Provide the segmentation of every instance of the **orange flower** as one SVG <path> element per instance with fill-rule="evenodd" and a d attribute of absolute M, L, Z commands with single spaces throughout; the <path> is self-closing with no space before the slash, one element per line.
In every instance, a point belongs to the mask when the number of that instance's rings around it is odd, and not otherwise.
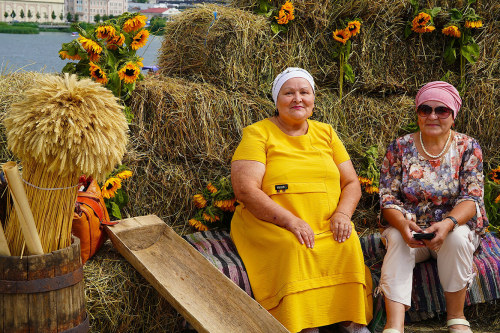
<path fill-rule="evenodd" d="M 100 55 L 102 51 L 102 47 L 96 42 L 90 39 L 83 37 L 79 37 L 78 39 L 83 48 L 86 50 L 89 56 L 90 61 L 95 62 L 99 60 Z"/>
<path fill-rule="evenodd" d="M 456 38 L 460 38 L 461 37 L 461 33 L 458 27 L 453 25 L 452 25 L 442 29 L 442 33 Z"/>
<path fill-rule="evenodd" d="M 339 42 L 340 42 L 343 44 L 345 44 L 350 37 L 350 33 L 348 28 L 344 29 L 336 30 L 333 32 L 333 38 Z"/>
<path fill-rule="evenodd" d="M 372 185 L 365 187 L 365 191 L 370 194 L 377 193 L 379 193 L 379 188 L 375 186 L 370 186 Z"/>
<path fill-rule="evenodd" d="M 75 56 L 68 55 L 70 54 L 66 51 L 60 51 L 59 54 L 61 58 L 62 59 L 79 60 L 81 60 L 81 57 L 77 54 L 73 55 Z"/>
<path fill-rule="evenodd" d="M 191 219 L 187 222 L 189 222 L 189 224 L 197 230 L 200 231 L 205 231 L 209 230 L 209 228 L 201 222 L 196 219 Z"/>
<path fill-rule="evenodd" d="M 412 24 L 412 30 L 418 33 L 422 33 L 431 32 L 435 30 L 435 27 L 430 25 L 431 16 L 427 13 L 421 12 L 413 19 Z"/>
<path fill-rule="evenodd" d="M 234 212 L 236 207 L 234 205 L 236 202 L 236 198 L 232 198 L 234 199 L 224 200 L 217 200 L 214 202 L 214 206 L 221 208 L 223 211 L 227 211 Z"/>
<path fill-rule="evenodd" d="M 280 8 L 277 18 L 275 15 L 275 19 L 276 19 L 278 24 L 283 25 L 294 19 L 294 8 L 293 4 L 289 1 L 285 1 L 287 2 Z"/>
<path fill-rule="evenodd" d="M 108 82 L 108 80 L 105 73 L 99 66 L 95 64 L 91 61 L 90 64 L 90 72 L 91 76 L 95 79 L 96 82 L 103 84 L 107 84 Z"/>
<path fill-rule="evenodd" d="M 117 47 L 123 45 L 123 44 L 125 40 L 125 36 L 122 34 L 112 37 L 107 39 L 107 48 L 110 49 L 117 49 Z"/>
<path fill-rule="evenodd" d="M 348 29 L 351 36 L 353 36 L 357 35 L 360 31 L 361 23 L 358 21 L 352 21 L 348 23 L 347 29 Z"/>
<path fill-rule="evenodd" d="M 478 28 L 483 26 L 481 25 L 483 25 L 481 20 L 477 20 L 479 21 L 465 21 L 465 27 L 468 28 Z"/>
<path fill-rule="evenodd" d="M 212 215 L 206 214 L 204 211 L 203 216 L 204 220 L 210 222 L 214 222 L 220 220 L 219 216 L 218 215 L 214 215 L 214 217 L 210 216 Z"/>
<path fill-rule="evenodd" d="M 129 62 L 118 71 L 118 74 L 121 80 L 124 80 L 125 83 L 134 83 L 139 76 L 140 73 L 140 69 L 134 64 Z"/>
<path fill-rule="evenodd" d="M 113 26 L 109 25 L 102 25 L 104 26 L 100 26 L 96 29 L 97 37 L 100 39 L 107 39 L 112 38 L 115 36 L 116 32 L 115 28 Z"/>
<path fill-rule="evenodd" d="M 123 31 L 128 32 L 126 33 L 130 32 L 135 31 L 140 29 L 146 25 L 147 17 L 143 15 L 139 15 L 129 19 L 124 23 L 123 27 Z"/>
<path fill-rule="evenodd" d="M 147 30 L 141 30 L 134 36 L 132 41 L 130 45 L 133 50 L 137 50 L 142 47 L 146 45 L 149 35 L 149 31 Z"/>
<path fill-rule="evenodd" d="M 216 193 L 218 191 L 217 188 L 216 188 L 211 184 L 213 183 L 209 183 L 207 186 L 207 189 L 212 193 Z"/>
<path fill-rule="evenodd" d="M 490 173 L 491 178 L 495 183 L 500 184 L 500 166 L 495 169 L 493 169 Z"/>
<path fill-rule="evenodd" d="M 497 203 L 499 203 L 500 201 L 500 195 L 498 195 L 494 202 Z"/>
<path fill-rule="evenodd" d="M 372 184 L 372 180 L 368 178 L 360 176 L 358 176 L 358 179 L 361 185 L 370 185 Z"/>
<path fill-rule="evenodd" d="M 202 194 L 197 194 L 193 196 L 193 199 L 196 207 L 198 208 L 202 208 L 206 207 L 207 203 L 206 199 L 204 198 Z"/>

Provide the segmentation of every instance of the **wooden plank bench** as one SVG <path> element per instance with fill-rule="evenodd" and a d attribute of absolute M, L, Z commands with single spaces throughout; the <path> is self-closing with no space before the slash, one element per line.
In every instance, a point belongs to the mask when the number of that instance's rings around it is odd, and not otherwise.
<path fill-rule="evenodd" d="M 121 220 L 119 224 L 107 227 L 106 231 L 114 246 L 134 267 L 198 332 L 250 332 L 254 333 L 263 332 L 288 332 L 282 325 L 254 300 L 222 273 L 165 223 L 155 215 L 145 216 Z"/>

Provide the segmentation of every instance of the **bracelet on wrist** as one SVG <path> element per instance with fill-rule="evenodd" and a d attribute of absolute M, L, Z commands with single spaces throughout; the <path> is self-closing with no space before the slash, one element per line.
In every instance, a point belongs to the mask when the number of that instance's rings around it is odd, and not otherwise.
<path fill-rule="evenodd" d="M 342 214 L 346 216 L 351 220 L 351 217 L 347 214 L 341 211 L 335 211 L 334 214 L 338 213 Z"/>

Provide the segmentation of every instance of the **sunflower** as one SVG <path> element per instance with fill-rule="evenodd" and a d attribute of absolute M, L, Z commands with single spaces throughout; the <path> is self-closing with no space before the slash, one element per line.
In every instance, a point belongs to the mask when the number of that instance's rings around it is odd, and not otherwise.
<path fill-rule="evenodd" d="M 121 172 L 116 175 L 116 177 L 120 178 L 121 179 L 125 179 L 129 178 L 134 174 L 129 170 L 125 170 Z"/>
<path fill-rule="evenodd" d="M 129 62 L 118 71 L 118 76 L 119 74 L 120 79 L 125 81 L 125 83 L 134 83 L 137 78 L 138 78 L 140 73 L 140 69 L 134 64 Z"/>
<path fill-rule="evenodd" d="M 360 22 L 355 20 L 348 23 L 347 29 L 348 29 L 351 36 L 353 36 L 357 35 L 360 31 L 361 24 Z"/>
<path fill-rule="evenodd" d="M 425 26 L 430 21 L 431 17 L 430 15 L 424 12 L 420 12 L 413 20 L 412 23 L 413 27 L 420 26 Z"/>
<path fill-rule="evenodd" d="M 490 172 L 491 178 L 495 183 L 500 184 L 500 166 L 495 169 L 494 169 Z"/>
<path fill-rule="evenodd" d="M 461 33 L 458 27 L 453 25 L 450 25 L 450 26 L 443 28 L 442 31 L 443 34 L 458 38 L 462 37 L 461 36 Z"/>
<path fill-rule="evenodd" d="M 112 37 L 107 39 L 107 48 L 110 49 L 117 49 L 117 47 L 123 45 L 123 44 L 125 41 L 125 36 L 122 34 Z"/>
<path fill-rule="evenodd" d="M 198 208 L 202 208 L 206 207 L 207 203 L 207 201 L 202 194 L 197 194 L 193 196 L 193 199 L 196 207 Z"/>
<path fill-rule="evenodd" d="M 121 179 L 114 177 L 107 179 L 105 183 L 101 188 L 102 192 L 102 196 L 107 199 L 114 198 L 117 190 L 121 188 Z"/>
<path fill-rule="evenodd" d="M 218 215 L 214 215 L 214 217 L 213 217 L 210 215 L 204 212 L 203 215 L 204 220 L 210 222 L 214 222 L 220 220 L 219 216 Z"/>
<path fill-rule="evenodd" d="M 189 224 L 197 230 L 200 231 L 205 231 L 209 230 L 207 226 L 202 223 L 202 222 L 198 220 L 193 218 L 188 221 Z"/>
<path fill-rule="evenodd" d="M 283 25 L 294 19 L 294 8 L 293 4 L 289 1 L 285 1 L 287 2 L 280 8 L 277 18 L 275 15 L 275 19 L 276 19 L 278 24 Z"/>
<path fill-rule="evenodd" d="M 358 179 L 361 185 L 370 185 L 372 184 L 372 180 L 368 178 L 362 176 L 358 176 Z"/>
<path fill-rule="evenodd" d="M 99 59 L 100 55 L 102 51 L 102 47 L 99 44 L 92 40 L 84 37 L 79 37 L 78 39 L 83 48 L 86 50 L 89 55 L 89 59 L 93 62 L 97 62 Z"/>
<path fill-rule="evenodd" d="M 68 55 L 70 54 L 66 51 L 60 51 L 59 54 L 62 59 L 77 60 L 81 60 L 81 57 L 77 54 L 73 55 L 75 56 Z"/>
<path fill-rule="evenodd" d="M 213 183 L 210 183 L 207 185 L 207 189 L 212 193 L 216 193 L 218 191 L 216 187 L 211 184 Z"/>
<path fill-rule="evenodd" d="M 236 198 L 232 198 L 234 199 L 222 200 L 217 200 L 214 202 L 214 206 L 221 208 L 223 211 L 227 211 L 234 212 L 236 207 L 234 205 L 236 202 Z"/>
<path fill-rule="evenodd" d="M 435 27 L 433 26 L 418 26 L 413 28 L 412 29 L 412 30 L 418 33 L 422 33 L 431 32 L 435 30 Z"/>
<path fill-rule="evenodd" d="M 345 44 L 348 40 L 350 37 L 350 33 L 348 28 L 344 29 L 336 30 L 333 32 L 333 38 L 339 42 L 340 42 L 343 44 Z"/>
<path fill-rule="evenodd" d="M 145 59 L 143 58 L 141 58 L 139 57 L 136 62 L 136 65 L 140 67 L 139 68 L 145 67 L 144 66 L 142 61 Z"/>
<path fill-rule="evenodd" d="M 96 29 L 97 37 L 100 39 L 109 39 L 115 37 L 116 33 L 116 31 L 114 27 L 110 25 L 102 25 L 104 26 L 100 26 Z"/>
<path fill-rule="evenodd" d="M 108 82 L 108 80 L 105 73 L 99 66 L 95 64 L 91 61 L 90 64 L 90 73 L 93 78 L 94 78 L 96 82 L 103 84 L 107 84 Z"/>
<path fill-rule="evenodd" d="M 129 19 L 124 23 L 123 27 L 123 31 L 128 32 L 126 33 L 130 32 L 135 31 L 140 29 L 146 25 L 147 17 L 143 15 L 139 15 Z"/>
<path fill-rule="evenodd" d="M 500 195 L 498 195 L 494 202 L 497 203 L 499 203 L 500 201 Z"/>
<path fill-rule="evenodd" d="M 468 28 L 478 28 L 483 26 L 481 25 L 483 25 L 481 20 L 477 20 L 479 21 L 465 21 L 465 27 Z"/>
<path fill-rule="evenodd" d="M 137 50 L 142 47 L 146 45 L 148 37 L 149 37 L 149 31 L 147 30 L 141 30 L 134 36 L 132 41 L 130 45 L 133 50 Z"/>
<path fill-rule="evenodd" d="M 365 191 L 370 194 L 377 193 L 379 193 L 379 188 L 376 186 L 372 186 L 370 185 L 365 187 Z"/>

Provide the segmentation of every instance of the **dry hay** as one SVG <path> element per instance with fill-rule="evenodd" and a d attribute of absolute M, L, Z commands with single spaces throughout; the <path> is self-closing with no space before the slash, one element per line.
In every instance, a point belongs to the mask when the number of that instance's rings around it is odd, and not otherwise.
<path fill-rule="evenodd" d="M 252 5 L 257 1 L 233 0 L 235 8 L 213 5 L 206 5 L 184 12 L 176 17 L 175 21 L 167 23 L 165 36 L 159 55 L 159 62 L 163 75 L 176 76 L 214 83 L 224 88 L 251 91 L 266 96 L 275 75 L 288 66 L 303 67 L 311 72 L 318 85 L 327 88 L 338 89 L 338 65 L 330 54 L 334 42 L 331 34 L 339 25 L 340 19 L 359 17 L 363 20 L 361 34 L 353 39 L 353 52 L 351 60 L 357 80 L 350 88 L 378 94 L 403 93 L 414 94 L 425 83 L 442 78 L 448 71 L 459 72 L 459 60 L 453 65 L 447 65 L 442 56 L 448 41 L 441 33 L 439 28 L 445 24 L 447 19 L 445 12 L 454 7 L 462 8 L 466 1 L 426 1 L 422 8 L 441 6 L 443 10 L 436 19 L 437 30 L 431 34 L 421 35 L 414 33 L 407 39 L 403 39 L 405 22 L 413 17 L 410 2 L 393 0 L 355 1 L 329 1 L 325 2 L 300 0 L 294 2 L 297 8 L 296 17 L 288 33 L 273 36 L 268 19 L 251 13 Z M 469 81 L 475 77 L 492 78 L 500 76 L 500 4 L 493 1 L 481 1 L 474 6 L 478 14 L 485 17 L 484 26 L 475 37 L 480 47 L 480 60 L 474 65 L 466 65 L 466 76 Z M 456 85 L 460 82 L 456 77 L 450 82 Z M 215 10 L 218 16 L 211 28 Z"/>
<path fill-rule="evenodd" d="M 181 332 L 182 319 L 169 304 L 112 246 L 108 240 L 99 252 L 84 265 L 84 277 L 87 312 L 90 318 L 90 333 L 104 332 L 131 333 Z"/>

